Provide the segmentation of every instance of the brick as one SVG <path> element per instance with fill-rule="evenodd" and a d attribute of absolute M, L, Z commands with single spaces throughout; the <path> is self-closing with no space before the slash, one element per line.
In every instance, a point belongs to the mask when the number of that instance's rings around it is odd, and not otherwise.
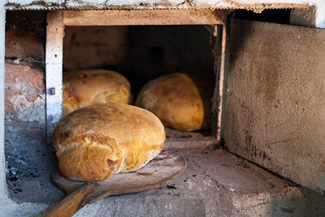
<path fill-rule="evenodd" d="M 5 111 L 6 121 L 30 122 L 34 122 L 45 123 L 45 95 L 44 91 L 45 87 L 44 80 L 44 74 L 43 70 L 30 67 L 32 66 L 15 65 L 6 63 L 5 66 Z"/>
<path fill-rule="evenodd" d="M 24 82 L 29 84 L 43 91 L 45 88 L 44 78 L 44 74 L 45 74 L 43 70 L 35 68 L 30 67 L 32 66 L 24 65 L 17 65 L 6 63 L 5 66 L 5 81 L 6 85 L 10 85 L 11 83 L 15 83 Z"/>

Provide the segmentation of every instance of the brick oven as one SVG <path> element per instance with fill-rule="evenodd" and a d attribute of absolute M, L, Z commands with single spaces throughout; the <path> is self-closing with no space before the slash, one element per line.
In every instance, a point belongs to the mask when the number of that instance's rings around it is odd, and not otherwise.
<path fill-rule="evenodd" d="M 177 71 L 202 73 L 215 81 L 211 112 L 212 130 L 189 132 L 166 129 L 167 137 L 164 148 L 183 155 L 188 163 L 188 168 L 179 178 L 166 186 L 146 192 L 109 197 L 83 208 L 75 216 L 325 216 L 325 177 L 324 114 L 325 104 L 323 100 L 325 78 L 323 74 L 325 63 L 324 3 L 320 1 L 292 1 L 288 0 L 260 1 L 168 1 L 140 2 L 131 0 L 114 2 L 104 1 L 6 1 L 0 4 L 0 69 L 0 100 L 0 116 L 2 120 L 0 127 L 0 187 L 1 216 L 42 216 L 66 195 L 51 182 L 50 174 L 58 166 L 52 143 L 52 133 L 55 125 L 62 116 L 62 74 L 69 70 L 93 68 L 103 68 L 117 70 L 129 79 L 134 97 L 146 82 L 161 75 Z"/>

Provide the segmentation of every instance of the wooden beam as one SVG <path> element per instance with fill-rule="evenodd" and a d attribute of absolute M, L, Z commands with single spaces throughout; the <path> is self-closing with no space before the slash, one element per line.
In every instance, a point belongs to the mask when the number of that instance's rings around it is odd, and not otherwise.
<path fill-rule="evenodd" d="M 63 11 L 63 21 L 65 26 L 104 26 L 127 25 L 187 25 L 222 24 L 222 19 L 218 16 L 211 10 L 107 10 L 105 11 Z"/>

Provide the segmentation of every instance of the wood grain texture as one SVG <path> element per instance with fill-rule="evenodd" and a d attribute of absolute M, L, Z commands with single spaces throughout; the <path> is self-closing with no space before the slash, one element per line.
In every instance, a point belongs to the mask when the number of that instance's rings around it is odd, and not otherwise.
<path fill-rule="evenodd" d="M 84 206 L 87 204 L 83 203 L 83 199 L 89 194 L 95 190 L 99 187 L 99 184 L 95 182 L 89 182 L 84 184 L 80 187 L 75 190 L 75 191 L 68 195 L 53 208 L 44 216 L 47 217 L 66 217 L 71 216 Z"/>
<path fill-rule="evenodd" d="M 47 215 L 48 217 L 57 216 L 71 216 L 86 204 L 89 203 L 93 203 L 107 196 L 114 195 L 132 193 L 155 189 L 167 184 L 180 176 L 185 171 L 187 164 L 186 160 L 181 156 L 172 152 L 162 151 L 156 158 L 151 161 L 144 167 L 138 170 L 125 173 L 116 174 L 103 181 L 97 182 L 87 182 L 89 183 L 73 181 L 64 178 L 58 169 L 52 173 L 52 180 L 58 187 L 66 191 L 69 195 L 60 202 L 56 208 Z"/>

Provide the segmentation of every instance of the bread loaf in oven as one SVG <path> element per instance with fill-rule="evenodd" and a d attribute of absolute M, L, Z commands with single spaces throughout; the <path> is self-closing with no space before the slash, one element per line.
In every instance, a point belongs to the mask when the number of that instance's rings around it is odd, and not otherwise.
<path fill-rule="evenodd" d="M 152 113 L 144 109 L 129 105 L 114 103 L 106 103 L 85 107 L 77 110 L 63 117 L 55 127 L 53 138 L 53 142 L 59 162 L 59 166 L 60 170 L 65 177 L 72 180 L 82 181 L 97 180 L 103 180 L 114 174 L 138 169 L 142 167 L 161 152 L 165 138 L 165 133 L 164 128 L 160 120 Z"/>
<path fill-rule="evenodd" d="M 128 104 L 131 97 L 130 90 L 130 84 L 128 80 L 123 76 L 115 71 L 94 69 L 95 70 L 87 70 L 73 71 L 65 73 L 63 77 L 63 116 L 75 110 L 86 106 L 110 102 Z"/>
<path fill-rule="evenodd" d="M 162 121 L 165 126 L 184 131 L 191 131 L 203 129 L 209 129 L 210 125 L 208 115 L 211 109 L 211 100 L 213 93 L 213 79 L 208 79 L 198 76 L 190 76 L 184 73 L 175 73 L 160 77 L 147 83 L 141 90 L 136 100 L 135 105 L 146 109 L 154 113 Z"/>
<path fill-rule="evenodd" d="M 67 88 L 63 88 L 63 99 L 62 103 L 63 107 L 63 116 L 76 110 L 79 108 L 78 103 L 75 96 L 73 95 L 72 95 L 71 91 Z"/>

